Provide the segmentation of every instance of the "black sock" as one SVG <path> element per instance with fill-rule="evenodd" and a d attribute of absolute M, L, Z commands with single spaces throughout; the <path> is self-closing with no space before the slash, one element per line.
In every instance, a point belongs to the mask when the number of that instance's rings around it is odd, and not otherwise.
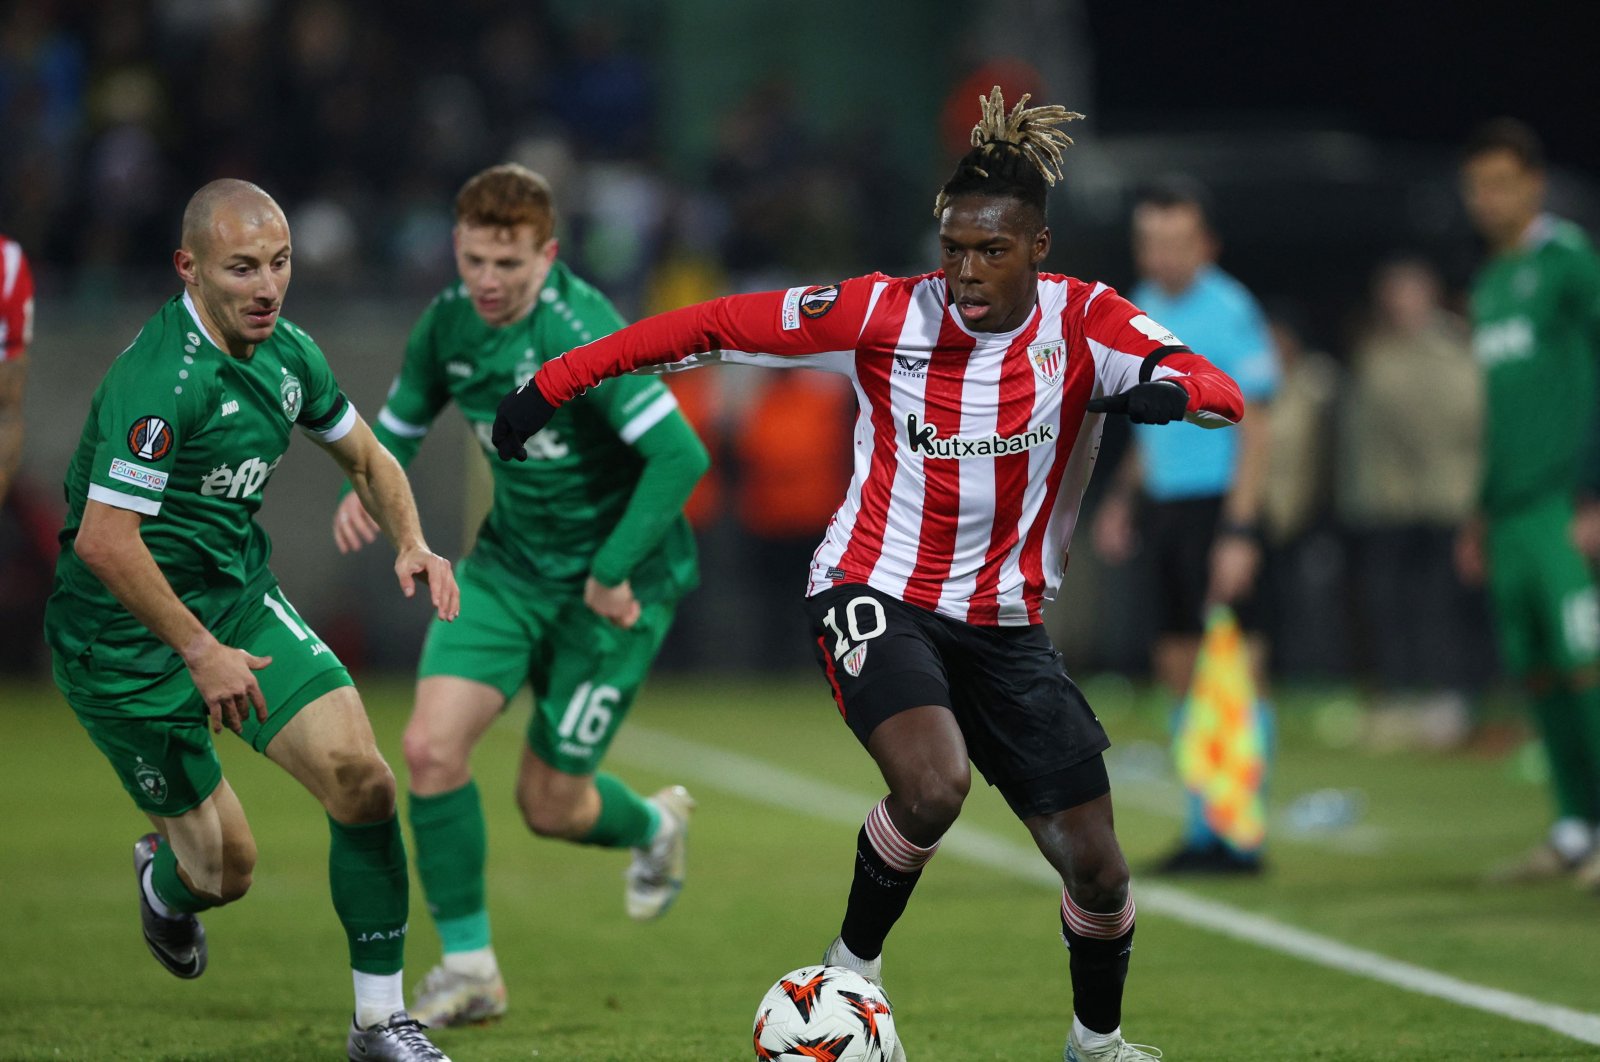
<path fill-rule="evenodd" d="M 1062 922 L 1063 937 L 1070 951 L 1070 970 L 1074 1013 L 1084 1026 L 1095 1032 L 1109 1033 L 1120 1027 L 1123 992 L 1129 966 L 1134 928 L 1130 927 L 1122 936 L 1110 939 L 1083 936 L 1069 928 L 1064 916 Z"/>
<path fill-rule="evenodd" d="M 923 871 L 919 869 L 908 873 L 891 868 L 873 848 L 864 827 L 859 831 L 853 882 L 841 931 L 843 942 L 853 954 L 866 961 L 881 955 L 885 937 L 904 911 L 912 891 Z"/>

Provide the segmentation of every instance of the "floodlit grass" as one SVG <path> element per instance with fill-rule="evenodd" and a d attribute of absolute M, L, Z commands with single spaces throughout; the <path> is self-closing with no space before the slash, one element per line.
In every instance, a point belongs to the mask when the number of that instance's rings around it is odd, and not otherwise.
<path fill-rule="evenodd" d="M 682 780 L 699 796 L 686 893 L 661 923 L 634 925 L 622 914 L 622 855 L 532 839 L 522 828 L 510 794 L 526 704 L 490 733 L 475 762 L 490 821 L 490 907 L 513 1010 L 493 1026 L 438 1032 L 437 1041 L 460 1062 L 477 1059 L 743 1060 L 755 1003 L 776 975 L 816 960 L 837 929 L 849 878 L 855 830 L 805 805 L 774 807 L 720 778 L 664 774 L 649 737 L 661 733 L 778 766 L 859 796 L 863 815 L 882 790 L 872 765 L 843 726 L 819 682 L 723 684 L 671 679 L 648 688 L 608 765 L 645 792 Z M 224 735 L 223 763 L 251 818 L 261 854 L 252 892 L 241 904 L 206 914 L 212 966 L 196 983 L 172 979 L 146 953 L 139 934 L 129 851 L 146 826 L 52 687 L 0 687 L 0 793 L 16 811 L 0 848 L 0 1002 L 5 1018 L 0 1059 L 323 1059 L 340 1057 L 351 997 L 344 941 L 327 897 L 325 824 L 314 802 L 268 762 Z M 1359 790 L 1365 802 L 1353 828 L 1295 838 L 1277 832 L 1269 873 L 1257 881 L 1184 884 L 1198 894 L 1464 980 L 1591 1012 L 1600 1009 L 1600 899 L 1560 885 L 1506 891 L 1479 885 L 1482 870 L 1536 840 L 1546 818 L 1545 795 L 1501 758 L 1370 755 L 1318 743 L 1310 723 L 1321 697 L 1286 697 L 1274 808 L 1323 786 Z M 1398 990 L 1146 913 L 1141 917 L 1125 1016 L 1127 1034 L 1180 1060 L 1595 1059 L 1600 1049 L 1543 1029 Z M 887 951 L 887 982 L 913 1062 L 1058 1059 L 1071 1010 L 1054 893 L 1046 886 L 955 857 L 933 862 Z M 1136 868 L 1173 840 L 1177 797 L 1160 770 L 1161 719 L 1112 685 L 1088 689 L 1114 739 L 1119 831 Z M 373 682 L 365 690 L 381 745 L 396 766 L 410 687 Z M 1030 842 L 995 794 L 979 786 L 962 821 L 1021 847 Z M 437 959 L 438 945 L 414 885 L 409 980 Z"/>

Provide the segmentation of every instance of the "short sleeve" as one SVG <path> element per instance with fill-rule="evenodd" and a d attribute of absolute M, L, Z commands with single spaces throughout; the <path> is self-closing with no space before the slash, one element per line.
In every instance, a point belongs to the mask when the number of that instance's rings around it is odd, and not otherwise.
<path fill-rule="evenodd" d="M 136 371 L 118 371 L 120 361 L 101 384 L 96 422 L 98 436 L 87 491 L 88 499 L 151 516 L 158 514 L 178 452 L 193 428 L 185 423 L 184 405 L 175 387 L 142 383 Z"/>
<path fill-rule="evenodd" d="M 296 326 L 282 322 L 300 342 L 302 401 L 296 423 L 301 429 L 324 443 L 333 443 L 347 435 L 355 426 L 357 415 L 354 407 L 342 392 L 323 352 L 311 337 Z"/>
<path fill-rule="evenodd" d="M 1275 351 L 1264 315 L 1253 299 L 1246 296 L 1236 310 L 1235 345 L 1228 351 L 1197 351 L 1226 369 L 1238 384 L 1245 399 L 1252 402 L 1263 402 L 1271 399 L 1279 387 L 1279 375 Z"/>
<path fill-rule="evenodd" d="M 1573 263 L 1568 273 L 1565 295 L 1571 312 L 1576 319 L 1583 322 L 1585 338 L 1590 346 L 1592 356 L 1600 358 L 1600 256 L 1585 240 L 1573 256 Z"/>

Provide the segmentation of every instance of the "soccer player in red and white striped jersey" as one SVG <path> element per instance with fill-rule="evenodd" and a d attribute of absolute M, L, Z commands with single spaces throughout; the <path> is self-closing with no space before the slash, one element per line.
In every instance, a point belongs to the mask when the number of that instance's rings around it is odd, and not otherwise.
<path fill-rule="evenodd" d="M 653 317 L 548 362 L 529 383 L 503 400 L 493 433 L 501 458 L 515 458 L 556 407 L 610 376 L 647 367 L 684 368 L 711 361 L 819 369 L 847 376 L 858 397 L 854 478 L 811 563 L 806 593 L 819 660 L 843 716 L 880 767 L 890 789 L 859 832 L 855 875 L 840 936 L 826 960 L 879 978 L 883 941 L 970 787 L 969 761 L 1000 790 L 1063 879 L 1062 927 L 1070 953 L 1075 1016 L 1066 1056 L 1070 1060 L 1149 1058 L 1121 1038 L 1119 1011 L 1135 919 L 1126 863 L 1114 834 L 1103 752 L 1109 741 L 1042 630 L 1041 607 L 1057 589 L 1107 411 L 1152 424 L 1181 419 L 1216 428 L 1238 421 L 1244 404 L 1235 382 L 1103 284 L 1038 271 L 1051 245 L 1044 204 L 1069 138 L 1056 126 L 1076 116 L 1057 107 L 1005 110 L 998 88 L 987 99 L 969 151 L 936 199 L 943 269 L 920 277 L 865 276 L 834 284 L 728 297 Z"/>
<path fill-rule="evenodd" d="M 24 431 L 22 402 L 26 368 L 26 350 L 32 339 L 34 303 L 34 285 L 28 263 L 19 244 L 0 233 L 0 504 L 3 504 L 20 463 Z"/>

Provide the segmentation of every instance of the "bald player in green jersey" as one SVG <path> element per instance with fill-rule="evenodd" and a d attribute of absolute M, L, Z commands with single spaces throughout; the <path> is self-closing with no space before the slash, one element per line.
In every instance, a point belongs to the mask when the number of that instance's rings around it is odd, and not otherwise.
<path fill-rule="evenodd" d="M 65 484 L 69 510 L 45 626 L 58 687 L 134 802 L 157 828 L 135 845 L 142 928 L 153 957 L 177 977 L 197 978 L 208 963 L 198 912 L 240 899 L 250 887 L 257 851 L 242 805 L 223 775 L 211 735 L 226 726 L 294 777 L 324 806 L 331 838 L 329 868 L 333 905 L 347 935 L 357 1003 L 346 1047 L 351 1059 L 444 1059 L 404 1010 L 401 976 L 408 909 L 408 880 L 392 773 L 377 748 L 364 708 L 345 668 L 291 605 L 268 566 L 270 542 L 254 516 L 297 426 L 340 465 L 398 550 L 395 572 L 406 597 L 424 580 L 441 621 L 456 617 L 459 594 L 449 563 L 426 547 L 406 476 L 342 394 L 323 354 L 311 337 L 279 315 L 292 272 L 289 228 L 280 208 L 264 191 L 243 181 L 221 180 L 202 187 L 188 203 L 175 265 L 185 290 L 167 302 L 111 366 L 96 390 Z"/>
<path fill-rule="evenodd" d="M 520 686 L 531 683 L 536 703 L 523 745 L 516 797 L 528 828 L 540 836 L 633 851 L 625 891 L 626 911 L 638 920 L 665 912 L 683 883 L 685 830 L 693 802 L 680 786 L 643 798 L 599 767 L 661 644 L 680 596 L 697 582 L 697 555 L 681 508 L 710 460 L 660 378 L 643 376 L 611 380 L 575 402 L 530 442 L 528 463 L 492 462 L 493 501 L 472 553 L 461 565 L 462 619 L 431 627 L 420 664 L 415 706 L 404 740 L 419 876 L 442 941 L 443 959 L 419 986 L 412 1012 L 430 1025 L 460 1024 L 497 1016 L 506 1009 L 505 987 L 491 944 L 484 882 L 486 822 L 468 761 L 472 750 Z M 518 165 L 500 165 L 478 174 L 464 185 L 456 202 L 455 250 L 461 281 L 436 297 L 412 331 L 400 371 L 378 419 L 377 436 L 404 465 L 412 458 L 436 416 L 453 401 L 488 454 L 498 400 L 553 357 L 622 326 L 608 300 L 558 261 L 553 200 L 544 178 Z M 359 498 L 347 494 L 335 512 L 334 535 L 342 552 L 358 548 L 376 534 Z"/>
<path fill-rule="evenodd" d="M 1594 490 L 1593 446 L 1600 351 L 1600 257 L 1579 227 L 1542 212 L 1545 185 L 1543 148 L 1532 130 L 1506 118 L 1484 126 L 1468 145 L 1463 166 L 1465 205 L 1492 252 L 1471 293 L 1475 351 L 1485 374 L 1487 406 L 1480 517 L 1464 531 L 1457 553 L 1464 575 L 1487 579 L 1505 665 L 1525 684 L 1549 763 L 1556 819 L 1544 843 L 1494 874 L 1499 881 L 1534 880 L 1577 873 L 1580 883 L 1593 887 L 1600 883 L 1600 605 L 1590 567 L 1581 552 L 1580 493 Z"/>

